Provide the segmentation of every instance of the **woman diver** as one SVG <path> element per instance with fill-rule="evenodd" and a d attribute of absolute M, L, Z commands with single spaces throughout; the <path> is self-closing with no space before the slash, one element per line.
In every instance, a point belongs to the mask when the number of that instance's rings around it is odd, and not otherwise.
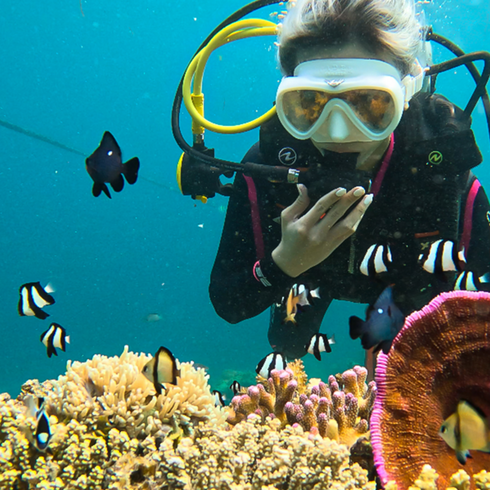
<path fill-rule="evenodd" d="M 311 337 L 318 332 L 326 311 L 333 299 L 373 304 L 387 286 L 393 284 L 394 302 L 406 316 L 441 292 L 455 288 L 470 289 L 481 287 L 482 275 L 490 271 L 490 207 L 483 189 L 470 170 L 483 160 L 470 129 L 470 120 L 461 117 L 462 111 L 442 96 L 429 92 L 424 70 L 430 56 L 422 25 L 418 22 L 413 0 L 298 0 L 291 5 L 280 30 L 278 58 L 283 77 L 276 94 L 277 116 L 261 126 L 260 141 L 249 150 L 243 161 L 305 169 L 306 183 L 293 187 L 237 174 L 209 287 L 211 300 L 217 313 L 230 323 L 237 323 L 272 307 L 268 338 L 273 349 L 291 359 L 304 356 Z M 319 296 L 291 321 L 286 321 L 287 298 L 294 284 L 306 285 L 307 291 L 319 290 Z"/>

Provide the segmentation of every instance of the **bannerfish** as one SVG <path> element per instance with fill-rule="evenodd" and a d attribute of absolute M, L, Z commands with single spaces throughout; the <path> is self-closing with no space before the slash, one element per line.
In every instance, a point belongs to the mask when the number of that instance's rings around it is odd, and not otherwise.
<path fill-rule="evenodd" d="M 457 247 L 454 241 L 439 239 L 431 244 L 428 250 L 422 254 L 419 255 L 419 263 L 422 265 L 423 269 L 432 274 L 439 276 L 442 280 L 447 281 L 444 272 L 459 272 L 463 270 L 466 263 L 464 248 L 458 252 Z"/>
<path fill-rule="evenodd" d="M 154 384 L 155 389 L 158 395 L 162 393 L 163 384 L 167 383 L 177 385 L 176 377 L 180 375 L 179 369 L 178 371 L 176 360 L 170 350 L 162 346 L 159 349 L 155 355 L 143 368 L 142 372 L 145 377 Z"/>
<path fill-rule="evenodd" d="M 24 400 L 27 409 L 26 416 L 36 417 L 36 428 L 32 438 L 29 434 L 29 438 L 34 445 L 39 451 L 44 452 L 47 448 L 51 439 L 52 435 L 50 427 L 49 419 L 45 412 L 45 399 L 41 397 L 37 398 L 37 403 L 33 395 L 28 395 Z"/>
<path fill-rule="evenodd" d="M 64 353 L 66 348 L 66 344 L 70 342 L 70 337 L 66 335 L 66 331 L 64 327 L 56 323 L 52 323 L 49 328 L 49 329 L 42 333 L 40 339 L 43 344 L 47 347 L 47 354 L 49 358 L 53 355 L 58 356 L 56 348 L 60 348 Z"/>
<path fill-rule="evenodd" d="M 483 285 L 490 282 L 490 273 L 487 273 L 479 277 L 470 271 L 464 271 L 459 274 L 455 282 L 454 290 L 466 290 L 471 291 L 488 290 L 488 286 Z"/>
<path fill-rule="evenodd" d="M 317 360 L 321 361 L 321 352 L 325 352 L 330 353 L 331 349 L 330 345 L 335 344 L 335 340 L 334 335 L 329 339 L 326 334 L 315 333 L 311 338 L 308 345 L 305 346 L 307 352 L 314 355 Z"/>
<path fill-rule="evenodd" d="M 374 353 L 382 349 L 385 354 L 388 353 L 393 340 L 403 326 L 405 318 L 403 314 L 394 302 L 392 286 L 388 286 L 381 294 L 374 304 L 368 307 L 366 313 L 366 322 L 359 317 L 353 316 L 349 317 L 350 336 L 353 340 L 361 337 L 361 342 L 364 349 L 368 350 L 375 346 Z"/>
<path fill-rule="evenodd" d="M 98 197 L 103 191 L 109 199 L 111 196 L 109 190 L 105 183 L 109 183 L 115 192 L 120 192 L 124 186 L 123 174 L 129 184 L 134 184 L 137 180 L 140 163 L 137 157 L 132 158 L 124 164 L 122 162 L 122 155 L 120 147 L 114 137 L 110 132 L 106 131 L 103 135 L 102 139 L 98 147 L 86 160 L 86 170 L 94 182 L 92 190 L 93 196 Z"/>
<path fill-rule="evenodd" d="M 54 292 L 54 291 L 49 284 L 44 289 L 39 282 L 25 283 L 19 288 L 20 297 L 18 305 L 18 311 L 20 316 L 34 316 L 40 319 L 44 319 L 51 315 L 41 310 L 46 306 L 54 304 L 55 300 L 49 293 Z"/>
<path fill-rule="evenodd" d="M 225 398 L 220 391 L 216 390 L 213 390 L 212 393 L 214 397 L 215 403 L 216 406 L 220 407 L 224 407 L 225 405 Z"/>
<path fill-rule="evenodd" d="M 360 272 L 367 276 L 372 276 L 387 271 L 392 262 L 392 254 L 389 245 L 382 245 L 374 244 L 369 247 L 365 254 L 360 266 Z"/>
<path fill-rule="evenodd" d="M 271 371 L 275 369 L 280 370 L 284 370 L 286 366 L 286 362 L 283 354 L 276 352 L 272 352 L 260 361 L 256 367 L 256 373 L 263 377 L 267 379 L 270 377 Z"/>
<path fill-rule="evenodd" d="M 291 288 L 287 297 L 282 299 L 286 310 L 286 316 L 283 323 L 291 322 L 296 324 L 296 314 L 305 306 L 309 306 L 316 298 L 320 298 L 319 292 L 319 288 L 310 291 L 304 284 L 294 284 Z"/>
<path fill-rule="evenodd" d="M 449 416 L 443 423 L 438 433 L 450 447 L 455 450 L 458 462 L 464 465 L 467 457 L 471 457 L 468 450 L 477 450 L 485 452 L 490 452 L 490 432 L 488 420 L 481 411 L 465 400 L 460 400 L 454 413 Z"/>
<path fill-rule="evenodd" d="M 242 388 L 239 382 L 235 380 L 234 380 L 229 387 L 235 397 L 238 394 L 242 393 Z"/>

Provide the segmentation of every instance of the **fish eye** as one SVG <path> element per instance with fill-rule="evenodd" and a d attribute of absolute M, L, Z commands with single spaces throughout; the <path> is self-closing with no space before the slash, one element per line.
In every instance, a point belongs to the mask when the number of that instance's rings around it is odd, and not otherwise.
<path fill-rule="evenodd" d="M 442 425 L 440 429 L 440 431 L 443 435 L 445 433 L 447 429 L 445 425 Z"/>
<path fill-rule="evenodd" d="M 109 156 L 112 156 L 113 155 L 113 151 L 111 150 L 107 152 L 108 157 Z"/>
<path fill-rule="evenodd" d="M 381 308 L 378 308 L 377 312 L 379 313 L 377 314 L 383 314 L 384 312 L 385 311 Z"/>

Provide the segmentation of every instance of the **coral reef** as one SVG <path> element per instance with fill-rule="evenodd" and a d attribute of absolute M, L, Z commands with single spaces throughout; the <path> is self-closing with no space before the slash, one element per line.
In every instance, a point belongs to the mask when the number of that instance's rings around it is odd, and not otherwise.
<path fill-rule="evenodd" d="M 306 378 L 301 361 L 295 361 L 292 366 L 288 364 L 287 370 L 273 370 L 269 379 L 248 388 L 247 393 L 235 396 L 231 404 L 233 410 L 227 420 L 231 424 L 236 424 L 244 420 L 251 414 L 259 415 L 263 420 L 270 415 L 277 419 L 283 424 L 300 425 L 303 429 L 337 441 L 350 447 L 355 443 L 357 439 L 368 431 L 368 421 L 376 393 L 375 382 L 366 385 L 367 369 L 358 366 L 343 373 L 340 377 L 342 388 L 334 376 L 330 376 L 328 385 L 322 382 L 306 384 Z"/>
<path fill-rule="evenodd" d="M 442 422 L 453 413 L 461 399 L 467 400 L 489 416 L 490 404 L 490 372 L 488 368 L 490 356 L 490 293 L 456 291 L 442 294 L 421 310 L 410 315 L 396 338 L 388 355 L 380 354 L 376 371 L 378 394 L 371 419 L 371 437 L 378 474 L 384 485 L 391 480 L 395 481 L 399 490 L 407 489 L 418 476 L 425 464 L 429 464 L 439 475 L 438 485 L 441 489 L 454 485 L 449 478 L 463 467 L 456 459 L 455 453 L 438 434 Z M 479 451 L 470 451 L 472 457 L 467 460 L 465 470 L 472 475 L 490 467 L 490 454 Z"/>

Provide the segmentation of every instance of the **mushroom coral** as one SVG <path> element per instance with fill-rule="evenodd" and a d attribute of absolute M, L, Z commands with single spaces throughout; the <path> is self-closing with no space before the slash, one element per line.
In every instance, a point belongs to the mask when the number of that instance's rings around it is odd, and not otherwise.
<path fill-rule="evenodd" d="M 376 468 L 384 486 L 390 481 L 395 481 L 399 490 L 408 488 L 417 478 L 425 464 L 429 464 L 439 475 L 438 483 L 441 489 L 450 486 L 450 476 L 464 467 L 456 459 L 455 453 L 440 436 L 438 432 L 443 421 L 456 410 L 458 402 L 465 399 L 490 416 L 490 294 L 482 292 L 456 291 L 439 295 L 420 311 L 414 312 L 407 318 L 404 326 L 395 339 L 389 353 L 379 355 L 376 376 L 378 392 L 371 420 L 371 437 Z M 490 467 L 490 454 L 479 451 L 471 451 L 472 458 L 468 459 L 464 469 L 472 475 Z"/>

